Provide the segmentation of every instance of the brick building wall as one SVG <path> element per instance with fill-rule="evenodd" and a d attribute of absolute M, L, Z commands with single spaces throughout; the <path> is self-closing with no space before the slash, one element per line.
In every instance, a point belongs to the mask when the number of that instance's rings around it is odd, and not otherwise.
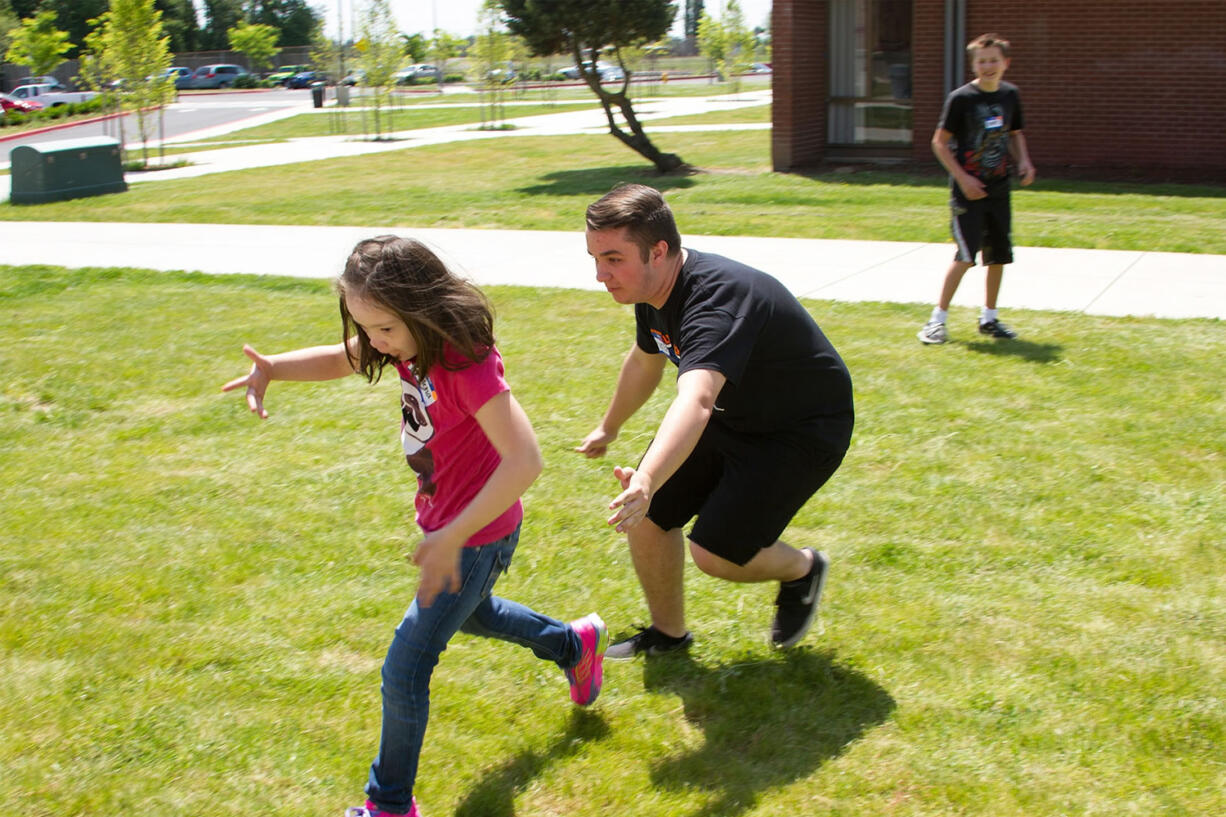
<path fill-rule="evenodd" d="M 828 11 L 826 0 L 775 0 L 772 15 L 772 78 L 773 92 L 772 115 L 772 163 L 775 170 L 788 171 L 818 164 L 823 157 L 826 143 L 828 86 L 826 52 Z"/>
<path fill-rule="evenodd" d="M 1028 141 L 1039 173 L 1096 169 L 1120 169 L 1157 178 L 1172 174 L 1214 181 L 1226 180 L 1226 0 L 966 0 L 966 38 L 995 31 L 1013 42 L 1012 63 L 1007 79 L 1022 88 Z M 773 162 L 777 170 L 797 169 L 819 163 L 825 153 L 826 64 L 826 0 L 774 0 L 775 84 Z M 913 0 L 913 159 L 932 162 L 928 141 L 936 124 L 944 94 L 946 0 Z"/>

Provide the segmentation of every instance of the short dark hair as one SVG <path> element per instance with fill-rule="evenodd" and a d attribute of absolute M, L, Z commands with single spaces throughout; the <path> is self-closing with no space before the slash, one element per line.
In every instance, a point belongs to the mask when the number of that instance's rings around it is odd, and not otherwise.
<path fill-rule="evenodd" d="M 1010 45 L 1009 41 L 998 34 L 994 33 L 981 34 L 967 45 L 967 52 L 969 57 L 974 58 L 976 51 L 987 48 L 994 47 L 999 48 L 1003 57 L 1009 58 Z"/>
<path fill-rule="evenodd" d="M 594 232 L 626 227 L 628 238 L 639 247 L 642 260 L 646 261 L 652 248 L 660 241 L 666 242 L 670 257 L 680 252 L 681 240 L 672 212 L 660 191 L 648 186 L 639 184 L 624 184 L 616 187 L 588 207 L 586 211 L 586 227 Z"/>
<path fill-rule="evenodd" d="M 474 285 L 452 272 L 439 257 L 421 242 L 391 235 L 385 235 L 359 242 L 350 255 L 336 284 L 345 340 L 356 335 L 359 341 L 358 359 L 353 364 L 370 381 L 377 381 L 384 366 L 399 362 L 375 349 L 363 329 L 353 319 L 347 308 L 346 297 L 359 298 L 397 315 L 408 327 L 417 348 L 412 370 L 419 378 L 426 376 L 435 365 L 454 371 L 484 360 L 494 344 L 492 307 L 482 292 Z M 458 361 L 446 355 L 446 346 L 463 358 Z"/>

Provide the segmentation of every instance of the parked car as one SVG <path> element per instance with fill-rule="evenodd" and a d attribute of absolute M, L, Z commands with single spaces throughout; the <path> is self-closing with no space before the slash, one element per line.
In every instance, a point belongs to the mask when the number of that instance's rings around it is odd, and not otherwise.
<path fill-rule="evenodd" d="M 518 73 L 513 67 L 507 67 L 491 69 L 486 75 L 486 79 L 490 82 L 504 84 L 510 84 L 514 82 L 518 79 Z"/>
<path fill-rule="evenodd" d="M 400 85 L 409 84 L 415 81 L 439 81 L 442 77 L 441 71 L 436 66 L 429 64 L 413 64 L 402 69 L 394 74 L 394 83 Z"/>
<path fill-rule="evenodd" d="M 51 90 L 56 92 L 67 91 L 68 87 L 55 77 L 47 75 L 29 77 L 19 80 L 14 87 L 29 85 L 48 85 L 52 86 Z"/>
<path fill-rule="evenodd" d="M 340 82 L 341 85 L 352 86 L 365 83 L 365 71 L 362 69 L 357 69 L 343 78 Z"/>
<path fill-rule="evenodd" d="M 42 107 L 54 107 L 74 103 L 80 103 L 88 101 L 98 96 L 98 92 L 88 91 L 77 92 L 63 91 L 56 91 L 51 84 L 34 84 L 30 85 L 23 85 L 13 89 L 11 96 L 21 100 L 37 100 Z"/>
<path fill-rule="evenodd" d="M 599 60 L 594 66 L 601 82 L 620 81 L 624 79 L 624 72 L 619 66 L 604 62 Z M 580 66 L 571 66 L 559 72 L 568 79 L 581 79 L 581 73 Z M 590 61 L 584 61 L 583 68 L 588 69 L 593 65 Z"/>
<path fill-rule="evenodd" d="M 8 94 L 0 93 L 0 107 L 4 113 L 15 111 L 21 113 L 30 113 L 43 108 L 42 104 L 34 100 L 29 100 L 19 99 Z"/>
<path fill-rule="evenodd" d="M 191 89 L 222 89 L 232 87 L 238 77 L 248 75 L 247 70 L 236 64 L 209 64 L 197 68 L 185 85 L 176 87 Z"/>
<path fill-rule="evenodd" d="M 193 72 L 190 68 L 179 66 L 172 66 L 161 72 L 158 76 L 162 78 L 168 78 L 172 80 L 177 84 L 180 79 L 191 77 Z"/>
<path fill-rule="evenodd" d="M 286 88 L 297 89 L 306 88 L 316 82 L 326 82 L 327 78 L 326 74 L 316 71 L 304 71 L 296 74 L 291 77 L 284 83 Z"/>
<path fill-rule="evenodd" d="M 310 66 L 306 65 L 288 65 L 279 68 L 267 75 L 266 79 L 276 84 L 285 85 L 291 78 L 300 73 L 310 70 Z"/>
<path fill-rule="evenodd" d="M 753 63 L 748 72 L 754 74 L 768 74 L 772 73 L 772 69 L 771 65 L 767 63 L 757 62 Z"/>

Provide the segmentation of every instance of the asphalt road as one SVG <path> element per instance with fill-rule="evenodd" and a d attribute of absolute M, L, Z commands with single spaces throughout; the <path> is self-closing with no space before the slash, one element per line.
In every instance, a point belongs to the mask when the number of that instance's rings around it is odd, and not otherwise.
<path fill-rule="evenodd" d="M 237 122 L 280 108 L 310 106 L 310 89 L 289 90 L 271 89 L 261 91 L 206 93 L 183 93 L 177 102 L 167 107 L 160 123 L 156 115 L 149 117 L 150 139 L 178 137 Z M 19 145 L 46 143 L 52 141 L 103 136 L 120 138 L 120 118 L 106 120 L 90 122 L 37 134 L 0 141 L 0 152 L 6 154 Z M 140 140 L 135 118 L 130 114 L 122 117 L 124 138 L 129 143 Z"/>

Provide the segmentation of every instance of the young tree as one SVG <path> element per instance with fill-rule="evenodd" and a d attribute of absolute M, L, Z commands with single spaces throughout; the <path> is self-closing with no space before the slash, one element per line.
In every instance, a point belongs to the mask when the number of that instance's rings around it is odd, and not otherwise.
<path fill-rule="evenodd" d="M 534 55 L 542 56 L 568 52 L 580 68 L 582 77 L 601 102 L 612 134 L 630 148 L 651 161 L 661 173 L 685 168 L 685 164 L 679 155 L 661 152 L 648 138 L 636 116 L 627 93 L 631 77 L 621 53 L 622 49 L 640 45 L 660 39 L 668 32 L 676 15 L 676 6 L 667 0 L 555 0 L 547 4 L 534 0 L 499 0 L 507 18 L 508 29 L 525 40 Z M 603 86 L 596 65 L 599 55 L 610 48 L 624 73 L 619 89 L 610 91 Z M 619 126 L 613 111 L 614 106 L 618 109 L 629 132 Z"/>
<path fill-rule="evenodd" d="M 429 50 L 429 43 L 424 34 L 420 33 L 409 34 L 401 32 L 400 36 L 404 55 L 410 63 L 420 63 L 425 60 Z"/>
<path fill-rule="evenodd" d="M 310 45 L 309 59 L 314 69 L 326 74 L 334 73 L 337 78 L 343 77 L 343 63 L 340 59 L 341 55 L 341 49 L 337 41 L 328 37 L 324 29 L 323 21 L 319 20 L 313 32 Z"/>
<path fill-rule="evenodd" d="M 482 117 L 485 127 L 498 128 L 505 118 L 504 98 L 508 76 L 506 70 L 513 58 L 515 49 L 511 42 L 511 36 L 506 30 L 502 12 L 496 0 L 485 0 L 478 14 L 477 29 L 470 52 L 479 73 L 478 86 L 482 100 Z"/>
<path fill-rule="evenodd" d="M 38 11 L 50 11 L 55 12 L 58 26 L 63 29 L 68 36 L 70 47 L 65 56 L 70 59 L 78 57 L 78 48 L 84 41 L 91 28 L 91 21 L 107 10 L 109 0 L 39 0 L 37 5 Z"/>
<path fill-rule="evenodd" d="M 704 4 L 703 0 L 686 0 L 685 4 L 683 33 L 686 38 L 692 39 L 698 37 L 698 28 L 699 22 L 704 12 Z"/>
<path fill-rule="evenodd" d="M 251 24 L 245 21 L 241 21 L 227 32 L 228 41 L 232 49 L 244 54 L 247 58 L 253 73 L 258 73 L 271 64 L 273 58 L 278 52 L 277 42 L 280 34 L 276 28 L 262 24 Z"/>
<path fill-rule="evenodd" d="M 394 74 L 398 69 L 403 58 L 402 44 L 388 0 L 368 0 L 359 22 L 359 39 L 357 43 L 359 67 L 364 71 L 364 83 L 369 89 L 373 108 L 376 140 L 382 137 L 381 109 L 386 105 L 390 105 Z"/>
<path fill-rule="evenodd" d="M 435 29 L 430 43 L 429 52 L 431 60 L 439 69 L 439 85 L 442 86 L 446 73 L 447 61 L 461 55 L 463 47 L 467 44 L 465 40 L 440 29 Z"/>
<path fill-rule="evenodd" d="M 40 11 L 35 16 L 22 20 L 19 26 L 9 32 L 10 43 L 5 58 L 8 62 L 27 66 L 33 75 L 48 75 L 64 61 L 64 56 L 71 48 L 67 33 L 56 27 L 56 13 L 52 11 Z"/>
<path fill-rule="evenodd" d="M 110 9 L 97 21 L 102 25 L 96 41 L 92 36 L 86 40 L 92 48 L 100 47 L 102 74 L 108 81 L 117 80 L 122 103 L 135 116 L 142 146 L 143 161 L 147 165 L 152 122 L 149 113 L 151 109 L 159 109 L 174 98 L 173 81 L 164 73 L 172 61 L 168 46 L 169 40 L 162 29 L 162 12 L 154 8 L 154 0 L 111 0 Z"/>
<path fill-rule="evenodd" d="M 0 0 L 0 53 L 7 53 L 10 43 L 10 31 L 18 27 L 20 20 L 11 7 L 10 0 Z"/>
<path fill-rule="evenodd" d="M 729 0 L 722 19 L 718 20 L 704 12 L 700 16 L 697 39 L 700 52 L 715 62 L 717 74 L 722 81 L 732 80 L 734 84 L 740 83 L 736 76 L 752 65 L 755 42 L 753 33 L 746 27 L 740 7 L 736 0 Z"/>

